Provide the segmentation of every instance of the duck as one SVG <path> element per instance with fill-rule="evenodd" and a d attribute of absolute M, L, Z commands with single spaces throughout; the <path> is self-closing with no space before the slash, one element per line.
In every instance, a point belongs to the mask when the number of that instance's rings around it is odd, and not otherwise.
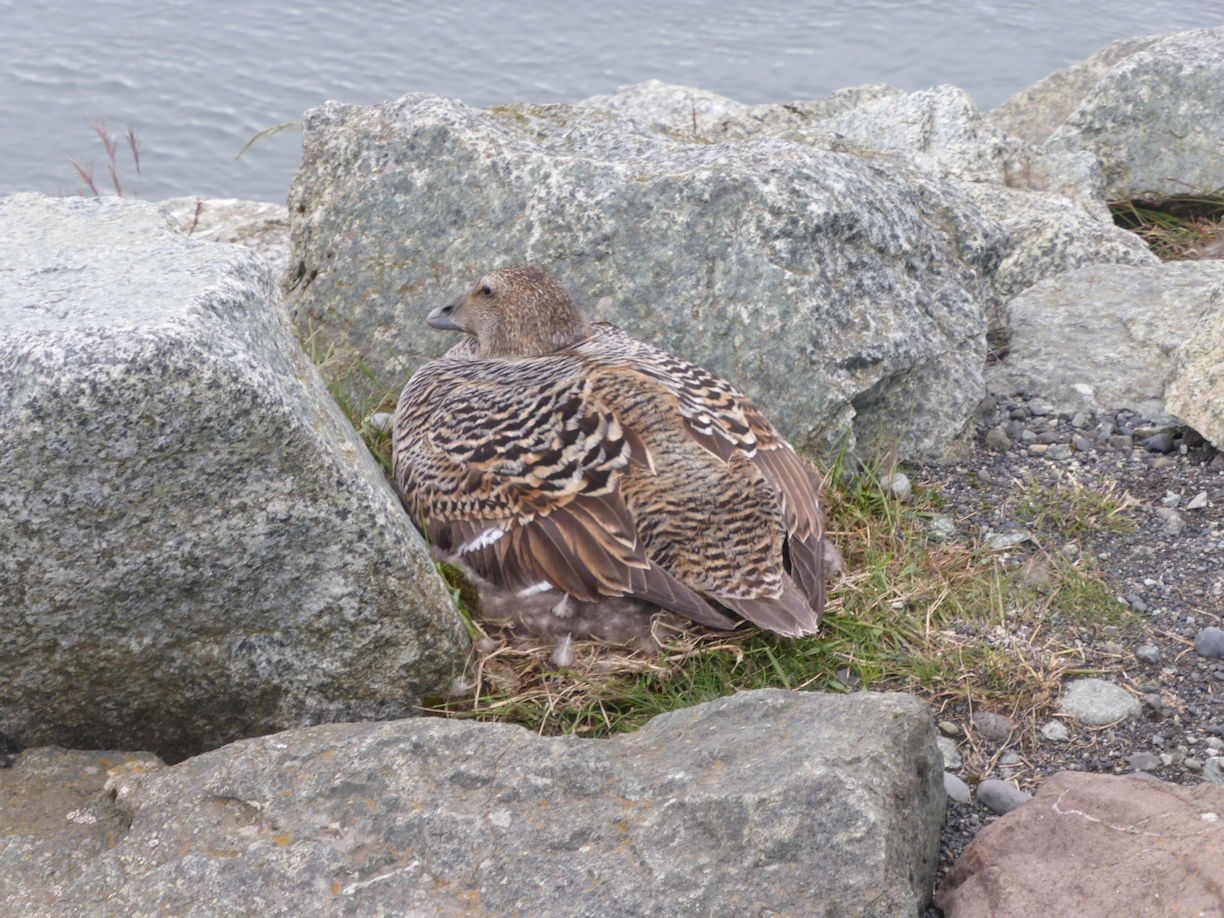
<path fill-rule="evenodd" d="M 816 475 L 748 397 L 723 378 L 601 321 L 594 321 L 564 287 L 539 266 L 519 263 L 490 271 L 466 292 L 427 314 L 432 328 L 466 333 L 460 342 L 416 371 L 401 392 L 392 420 L 392 471 L 399 498 L 437 556 L 471 573 L 483 613 L 536 633 L 568 640 L 579 635 L 626 643 L 643 640 L 641 623 L 660 610 L 717 631 L 733 630 L 745 622 L 794 638 L 815 633 L 826 599 L 826 560 L 835 550 L 826 538 Z"/>

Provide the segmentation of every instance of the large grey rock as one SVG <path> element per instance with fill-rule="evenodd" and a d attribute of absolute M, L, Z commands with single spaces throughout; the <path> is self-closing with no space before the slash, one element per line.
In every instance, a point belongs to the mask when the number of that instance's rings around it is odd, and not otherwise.
<path fill-rule="evenodd" d="M 282 278 L 287 268 L 289 243 L 289 219 L 286 205 L 237 199 L 204 199 L 193 195 L 162 200 L 159 205 L 170 217 L 172 222 L 189 236 L 210 241 L 242 244 L 262 254 L 270 260 L 277 278 Z"/>
<path fill-rule="evenodd" d="M 465 655 L 466 637 L 424 548 L 384 477 L 330 396 L 296 339 L 265 261 L 243 248 L 192 240 L 171 229 L 155 206 L 118 200 L 56 199 L 21 194 L 0 201 L 0 579 L 0 730 L 23 744 L 148 748 L 175 757 L 251 734 L 327 720 L 403 716 L 425 695 L 443 688 Z"/>
<path fill-rule="evenodd" d="M 1204 309 L 1198 323 L 1178 350 L 1163 393 L 1167 409 L 1195 429 L 1218 449 L 1224 450 L 1224 296 L 1218 296 L 1213 303 Z"/>
<path fill-rule="evenodd" d="M 343 355 L 360 356 L 385 387 L 404 381 L 404 372 L 454 343 L 454 337 L 424 327 L 422 315 L 496 265 L 527 260 L 542 263 L 599 317 L 725 376 L 748 392 L 796 444 L 831 445 L 847 435 L 868 450 L 877 439 L 895 440 L 899 455 L 938 457 L 980 400 L 983 352 L 982 280 L 991 256 L 987 235 L 963 210 L 949 215 L 932 179 L 770 136 L 726 144 L 686 143 L 595 106 L 511 106 L 481 111 L 432 95 L 415 95 L 369 108 L 328 103 L 305 114 L 302 166 L 292 185 L 291 307 L 299 330 Z"/>
<path fill-rule="evenodd" d="M 1029 88 L 1019 93 L 986 114 L 986 118 L 998 128 L 1035 146 L 1041 146 L 1055 132 L 1080 105 L 1084 99 L 1119 62 L 1159 41 L 1163 36 L 1154 35 L 1145 37 L 1122 39 L 1112 42 L 1085 60 L 1051 74 Z"/>
<path fill-rule="evenodd" d="M 1224 263 L 1204 261 L 1135 266 L 1125 265 L 1090 265 L 1049 278 L 1021 293 L 1009 302 L 1010 350 L 1004 361 L 986 369 L 988 387 L 1003 395 L 1019 391 L 1042 394 L 1058 412 L 1128 408 L 1154 419 L 1167 420 L 1170 413 L 1197 427 L 1183 411 L 1202 423 L 1212 401 L 1209 381 L 1221 365 L 1211 359 L 1208 328 L 1196 337 L 1198 323 L 1224 306 Z M 1195 346 L 1186 341 L 1191 338 L 1202 345 L 1202 358 L 1194 359 Z M 1186 368 L 1169 378 L 1175 364 Z M 1170 395 L 1177 405 L 1167 405 Z"/>
<path fill-rule="evenodd" d="M 11 768 L 0 768 L 0 915 L 35 916 L 102 853 L 127 833 L 127 819 L 102 792 L 106 781 L 115 775 L 145 772 L 162 767 L 162 761 L 147 753 L 65 750 L 52 746 L 21 752 Z"/>
<path fill-rule="evenodd" d="M 1141 713 L 1140 701 L 1119 685 L 1096 678 L 1082 678 L 1068 682 L 1058 706 L 1058 711 L 1074 718 L 1084 725 L 1108 725 L 1136 717 Z"/>
<path fill-rule="evenodd" d="M 878 99 L 902 94 L 900 90 L 885 84 L 871 84 L 840 89 L 821 99 L 749 105 L 703 89 L 650 80 L 620 88 L 611 93 L 587 98 L 577 104 L 581 107 L 598 108 L 636 121 L 683 141 L 712 143 L 746 139 L 760 134 L 800 137 L 810 143 L 817 139 L 829 149 L 837 147 L 837 136 L 819 124 L 832 116 Z"/>
<path fill-rule="evenodd" d="M 941 86 L 929 90 L 867 101 L 853 109 L 828 117 L 821 126 L 857 142 L 881 150 L 902 153 L 920 167 L 940 177 L 967 182 L 983 182 L 1025 190 L 1053 192 L 1076 201 L 1097 220 L 1108 221 L 1109 215 L 1104 202 L 1104 179 L 1093 157 L 1082 153 L 1049 153 L 1006 134 L 984 119 L 967 93 L 953 86 Z"/>
<path fill-rule="evenodd" d="M 237 743 L 163 770 L 113 781 L 116 808 L 131 824 L 107 851 L 94 844 L 89 864 L 68 863 L 57 880 L 55 905 L 46 907 L 51 884 L 25 878 L 8 886 L 9 913 L 26 915 L 165 914 L 357 915 L 738 916 L 751 914 L 920 915 L 933 881 L 945 795 L 927 706 L 913 697 L 895 695 L 828 696 L 765 689 L 657 717 L 638 732 L 603 740 L 539 737 L 517 726 L 424 719 L 315 727 Z"/>
<path fill-rule="evenodd" d="M 1044 915 L 1074 915 L 1080 918 L 1201 916 L 1220 915 L 1222 873 L 1219 853 L 1224 842 L 1224 788 L 1209 786 L 1185 787 L 1148 779 L 1064 772 L 1049 777 L 1031 800 L 981 830 L 955 864 L 935 897 L 947 918 L 1005 918 Z"/>
<path fill-rule="evenodd" d="M 1167 35 L 1121 58 L 1102 78 L 1046 142 L 1045 149 L 1058 152 L 1088 151 L 1098 158 L 1104 172 L 1108 196 L 1117 200 L 1176 195 L 1218 193 L 1224 186 L 1224 34 L 1224 26 Z"/>

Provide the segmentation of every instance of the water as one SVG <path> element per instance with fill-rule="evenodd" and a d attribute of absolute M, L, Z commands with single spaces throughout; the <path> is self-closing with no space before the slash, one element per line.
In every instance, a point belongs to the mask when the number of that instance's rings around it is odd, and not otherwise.
<path fill-rule="evenodd" d="M 104 150 L 89 122 L 100 123 L 119 140 L 118 173 L 126 194 L 155 199 L 184 194 L 283 201 L 300 153 L 295 130 L 259 140 L 237 163 L 232 160 L 249 138 L 268 126 L 297 121 L 304 110 L 328 98 L 368 104 L 415 91 L 432 91 L 483 106 L 509 101 L 571 101 L 650 78 L 706 88 L 748 103 L 818 97 L 840 87 L 882 81 L 910 91 L 949 82 L 965 89 L 987 110 L 1056 69 L 1084 58 L 1112 39 L 1224 24 L 1224 10 L 1218 0 L 1087 0 L 1054 4 L 998 0 L 858 0 L 796 0 L 786 4 L 744 3 L 739 0 L 630 2 L 379 0 L 341 5 L 313 0 L 292 4 L 253 0 L 93 0 L 0 0 L 0 194 L 23 190 L 72 194 L 82 187 L 69 158 L 92 170 L 100 192 L 112 192 Z M 140 146 L 142 174 L 137 177 L 124 136 L 131 127 Z"/>

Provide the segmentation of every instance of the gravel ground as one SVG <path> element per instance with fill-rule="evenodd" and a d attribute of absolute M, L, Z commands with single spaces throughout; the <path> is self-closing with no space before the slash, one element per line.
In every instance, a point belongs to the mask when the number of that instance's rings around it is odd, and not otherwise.
<path fill-rule="evenodd" d="M 1128 412 L 1057 414 L 1039 399 L 1020 395 L 998 401 L 976 428 L 970 457 L 947 467 L 924 467 L 911 473 L 917 484 L 936 487 L 957 527 L 957 538 L 1011 532 L 1023 525 L 1013 518 L 1017 494 L 1031 478 L 1045 486 L 1072 480 L 1097 491 L 1116 485 L 1116 495 L 1128 494 L 1139 503 L 1126 512 L 1135 524 L 1129 532 L 1089 531 L 1044 549 L 1084 553 L 1095 562 L 1122 606 L 1130 608 L 1130 623 L 1079 625 L 1077 636 L 1085 662 L 1102 678 L 1122 687 L 1142 703 L 1139 716 L 1111 726 L 1086 727 L 1069 718 L 1041 715 L 991 739 L 970 724 L 970 713 L 962 709 L 945 711 L 939 724 L 964 759 L 960 767 L 947 769 L 972 786 L 987 778 L 1003 778 L 1032 793 L 1047 775 L 1068 769 L 1119 775 L 1141 771 L 1166 781 L 1191 785 L 1207 779 L 1221 784 L 1224 744 L 1224 659 L 1206 657 L 1195 650 L 1195 639 L 1224 620 L 1224 457 L 1189 428 L 1165 428 Z M 966 805 L 950 800 L 942 843 L 940 880 L 977 831 L 999 816 L 976 799 Z M 1028 541 L 1011 550 L 1017 565 L 1041 552 Z M 1063 726 L 1046 728 L 1061 739 L 1047 739 L 1041 728 L 1056 720 Z"/>

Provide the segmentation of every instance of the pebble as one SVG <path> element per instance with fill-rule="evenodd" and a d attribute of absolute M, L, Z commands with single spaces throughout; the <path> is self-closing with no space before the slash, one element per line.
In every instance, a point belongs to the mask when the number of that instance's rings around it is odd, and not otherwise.
<path fill-rule="evenodd" d="M 393 420 L 393 414 L 390 412 L 378 412 L 367 416 L 364 420 L 365 424 L 375 430 L 386 432 L 390 432 Z"/>
<path fill-rule="evenodd" d="M 1160 662 L 1160 647 L 1154 644 L 1139 644 L 1135 649 L 1135 659 L 1150 666 Z M 1136 612 L 1143 612 L 1142 608 L 1136 608 Z"/>
<path fill-rule="evenodd" d="M 940 732 L 949 737 L 955 737 L 961 735 L 961 729 L 959 725 L 954 722 L 946 720 L 940 720 L 937 725 Z"/>
<path fill-rule="evenodd" d="M 1052 460 L 1065 460 L 1070 458 L 1072 454 L 1071 448 L 1068 444 L 1062 443 L 1058 443 L 1049 446 L 1045 453 L 1046 458 Z"/>
<path fill-rule="evenodd" d="M 1031 415 L 1035 417 L 1046 417 L 1053 413 L 1053 408 L 1050 403 L 1037 399 L 1033 399 L 1028 405 L 1028 409 Z"/>
<path fill-rule="evenodd" d="M 1165 494 L 1161 501 L 1161 502 L 1165 507 L 1176 508 L 1180 504 L 1181 498 L 1178 494 L 1167 490 Z"/>
<path fill-rule="evenodd" d="M 1098 679 L 1087 678 L 1073 681 L 1067 684 L 1058 708 L 1059 712 L 1073 717 L 1080 722 L 1089 725 L 1107 725 L 1138 716 L 1141 709 L 1141 703 L 1118 685 Z"/>
<path fill-rule="evenodd" d="M 950 516 L 938 516 L 931 520 L 929 527 L 932 537 L 938 540 L 946 540 L 951 538 L 955 535 L 956 527 L 954 522 Z"/>
<path fill-rule="evenodd" d="M 987 548 L 994 551 L 1004 551 L 1021 544 L 1030 539 L 1030 534 L 1026 531 L 1020 531 L 1018 532 L 996 533 L 991 535 L 986 541 Z"/>
<path fill-rule="evenodd" d="M 898 471 L 890 474 L 882 481 L 882 485 L 898 500 L 905 500 L 909 498 L 912 492 L 912 486 L 909 478 L 903 473 Z"/>
<path fill-rule="evenodd" d="M 1148 607 L 1145 601 L 1136 593 L 1129 593 L 1124 598 L 1124 602 L 1137 612 L 1146 612 Z"/>
<path fill-rule="evenodd" d="M 1201 776 L 1205 782 L 1215 785 L 1224 786 L 1224 768 L 1221 767 L 1221 760 L 1218 758 L 1209 758 L 1203 766 L 1201 772 Z"/>
<path fill-rule="evenodd" d="M 1162 520 L 1164 524 L 1163 528 L 1165 533 L 1172 535 L 1179 535 L 1184 529 L 1186 524 L 1184 519 L 1176 510 L 1166 507 L 1157 507 L 1154 512 L 1158 518 Z"/>
<path fill-rule="evenodd" d="M 1014 722 L 1007 717 L 988 711 L 975 711 L 972 717 L 972 724 L 975 730 L 986 739 L 1000 743 L 1006 742 L 1015 728 Z"/>
<path fill-rule="evenodd" d="M 1026 429 L 1022 421 L 1018 420 L 1012 420 L 1005 426 L 1004 431 L 1009 440 L 1014 441 L 1021 439 Z"/>
<path fill-rule="evenodd" d="M 985 436 L 985 444 L 988 448 L 1005 453 L 1011 446 L 1011 440 L 1008 436 L 1006 429 L 1001 425 L 991 429 Z"/>
<path fill-rule="evenodd" d="M 1080 436 L 1073 437 L 1073 444 L 1076 450 L 1080 452 L 1087 452 L 1093 449 L 1095 445 L 1094 441 L 1086 437 Z"/>
<path fill-rule="evenodd" d="M 940 736 L 936 738 L 936 743 L 942 755 L 945 769 L 958 769 L 962 767 L 963 763 L 963 759 L 955 741 L 948 737 Z"/>
<path fill-rule="evenodd" d="M 1152 771 L 1157 768 L 1162 764 L 1160 757 L 1155 754 L 1148 752 L 1139 752 L 1128 756 L 1127 760 L 1130 767 L 1138 771 Z"/>
<path fill-rule="evenodd" d="M 1200 491 L 1187 503 L 1185 509 L 1190 510 L 1196 510 L 1205 508 L 1208 504 L 1207 491 Z"/>
<path fill-rule="evenodd" d="M 1142 441 L 1142 445 L 1147 451 L 1155 453 L 1167 453 L 1173 450 L 1174 446 L 1174 440 L 1171 434 L 1165 432 L 1161 432 Z"/>
<path fill-rule="evenodd" d="M 945 791 L 948 797 L 959 804 L 968 805 L 971 801 L 971 792 L 967 783 L 957 776 L 946 771 L 943 774 Z"/>
<path fill-rule="evenodd" d="M 1021 764 L 1020 756 L 1014 752 L 1008 752 L 1001 756 L 999 762 L 1004 767 L 1014 767 Z"/>
<path fill-rule="evenodd" d="M 1211 659 L 1216 659 L 1224 657 L 1224 631 L 1217 627 L 1211 626 L 1200 631 L 1194 640 L 1194 646 L 1196 651 L 1200 656 Z"/>
<path fill-rule="evenodd" d="M 1058 720 L 1051 720 L 1042 726 L 1040 732 L 1045 739 L 1052 742 L 1067 742 L 1070 738 L 1070 734 L 1068 729 L 1065 724 Z"/>
<path fill-rule="evenodd" d="M 1080 411 L 1073 416 L 1070 421 L 1071 426 L 1077 429 L 1083 429 L 1087 424 L 1089 420 L 1089 415 L 1082 411 Z"/>
<path fill-rule="evenodd" d="M 999 815 L 1006 814 L 1031 798 L 1031 794 L 1021 790 L 1010 783 L 999 779 L 991 778 L 983 781 L 978 785 L 976 794 L 978 802 Z"/>
<path fill-rule="evenodd" d="M 1108 438 L 1108 442 L 1111 447 L 1118 450 L 1129 450 L 1132 446 L 1132 438 L 1128 435 L 1112 435 Z"/>

